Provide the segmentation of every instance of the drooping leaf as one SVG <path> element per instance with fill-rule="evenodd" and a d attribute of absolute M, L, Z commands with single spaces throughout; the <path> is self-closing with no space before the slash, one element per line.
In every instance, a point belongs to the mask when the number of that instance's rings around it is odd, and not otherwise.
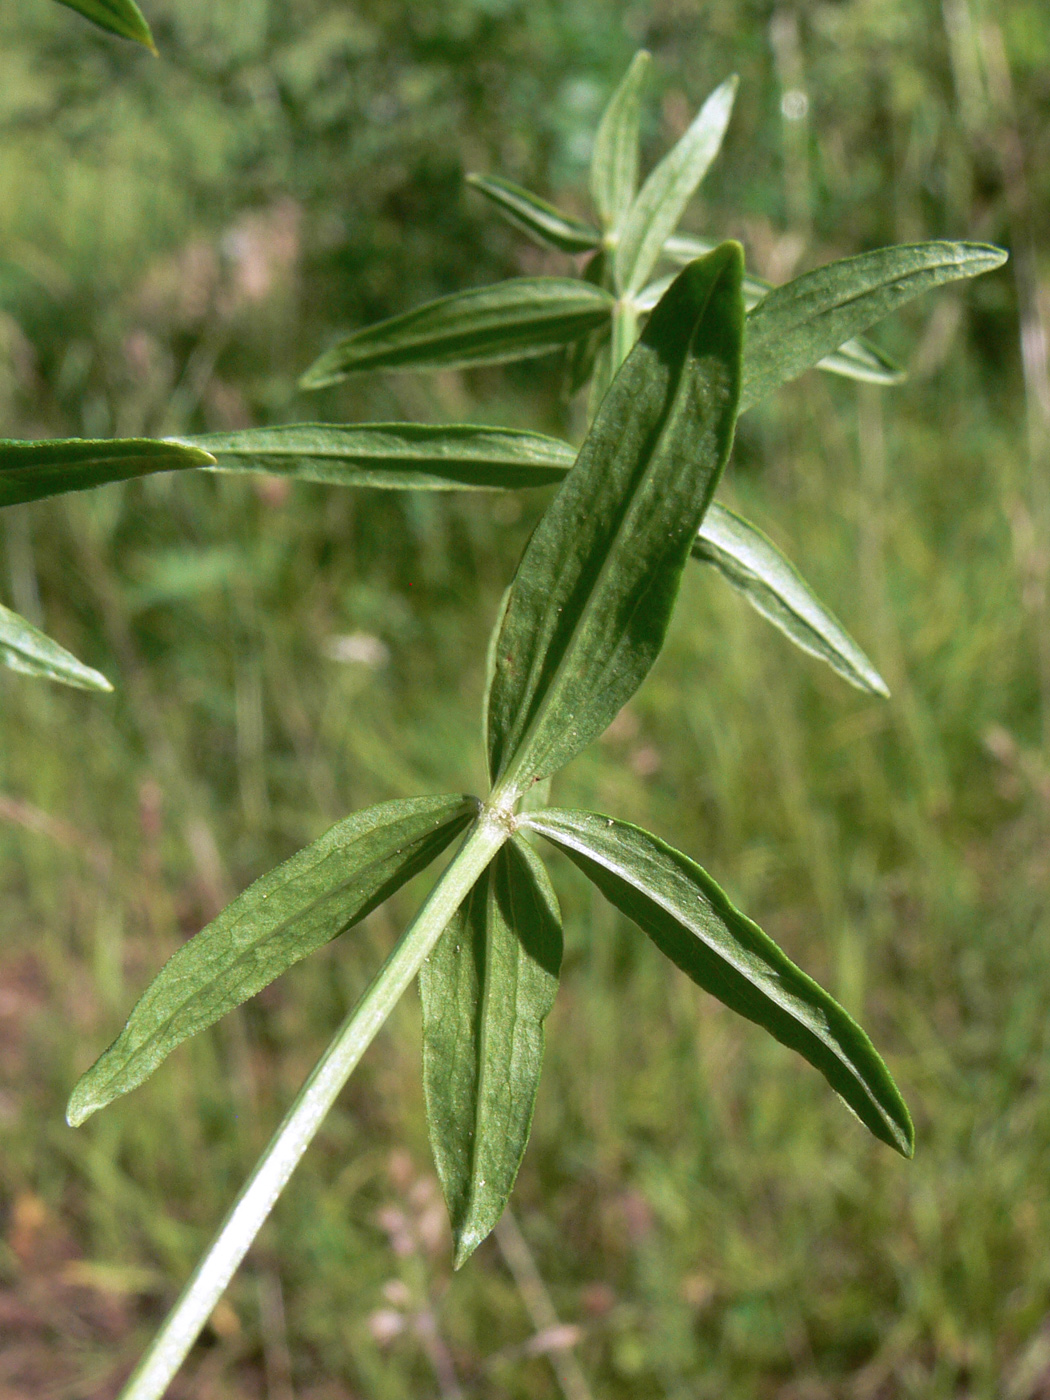
<path fill-rule="evenodd" d="M 319 358 L 300 379 L 302 389 L 317 389 L 337 382 L 352 373 L 382 368 L 415 370 L 479 365 L 543 354 L 563 347 L 610 319 L 613 300 L 609 293 L 583 280 L 539 277 L 514 279 L 446 297 L 351 334 Z"/>
<path fill-rule="evenodd" d="M 104 675 L 82 663 L 69 652 L 18 614 L 0 605 L 0 663 L 20 673 L 50 679 L 76 688 L 106 692 L 112 691 L 113 687 Z"/>
<path fill-rule="evenodd" d="M 639 159 L 639 133 L 641 96 L 650 63 L 650 54 L 640 49 L 635 55 L 624 77 L 607 105 L 596 132 L 590 167 L 590 185 L 593 202 L 603 225 L 615 239 L 632 204 L 637 186 Z"/>
<path fill-rule="evenodd" d="M 268 985 L 293 964 L 353 926 L 434 859 L 470 821 L 478 809 L 477 799 L 450 796 L 388 802 L 371 807 L 339 822 L 317 840 L 255 882 L 170 959 L 139 1000 L 119 1037 L 78 1081 L 67 1108 L 67 1119 L 73 1127 L 119 1096 L 140 1085 L 179 1043 L 209 1026 Z"/>
<path fill-rule="evenodd" d="M 419 972 L 423 1015 L 423 1077 L 431 1142 L 453 1229 L 456 1267 L 460 1267 L 497 1223 L 508 1199 L 528 1141 L 542 1062 L 545 1020 L 555 1000 L 562 954 L 562 932 L 557 900 L 541 862 L 523 841 L 515 837 L 505 844 Z"/>
<path fill-rule="evenodd" d="M 912 1156 L 915 1138 L 909 1113 L 887 1069 L 865 1033 L 833 998 L 797 967 L 759 927 L 737 910 L 712 878 L 693 861 L 654 836 L 632 825 L 590 813 L 549 809 L 520 817 L 521 823 L 547 837 L 573 860 L 616 907 L 638 924 L 683 972 L 730 1008 L 765 1028 L 780 1042 L 797 1051 L 813 1064 L 873 1133 L 905 1156 Z"/>
<path fill-rule="evenodd" d="M 661 302 L 609 390 L 574 465 L 533 534 L 516 573 L 500 634 L 488 718 L 490 772 L 506 790 L 521 792 L 534 781 L 552 774 L 605 728 L 647 674 L 661 647 L 693 539 L 729 453 L 735 421 L 743 324 L 741 291 L 742 251 L 738 244 L 727 244 L 684 270 Z"/>
<path fill-rule="evenodd" d="M 615 253 L 616 285 L 629 297 L 642 288 L 659 258 L 666 239 L 670 236 L 721 146 L 731 113 L 738 80 L 734 75 L 713 92 L 690 127 L 647 178 L 627 214 Z"/>
<path fill-rule="evenodd" d="M 180 440 L 207 451 L 220 471 L 253 471 L 286 476 L 297 480 L 345 486 L 396 489 L 502 489 L 545 485 L 562 479 L 576 454 L 567 444 L 535 433 L 470 425 L 440 426 L 394 423 L 349 425 L 301 424 L 194 436 Z"/>
<path fill-rule="evenodd" d="M 822 660 L 858 689 L 888 697 L 888 688 L 876 669 L 826 606 L 815 595 L 787 559 L 764 533 L 734 512 L 713 502 L 703 519 L 692 552 L 694 557 L 713 566 L 740 592 L 755 609 L 804 651 Z"/>
<path fill-rule="evenodd" d="M 0 440 L 0 507 L 165 471 L 214 464 L 214 459 L 208 452 L 173 441 L 142 439 L 85 440 L 81 439 L 40 440 Z"/>
<path fill-rule="evenodd" d="M 985 273 L 1002 265 L 1008 255 L 999 248 L 977 243 L 932 242 L 890 247 L 828 264 L 771 291 L 748 316 L 740 412 L 822 360 L 862 331 L 923 292 L 952 281 Z"/>
<path fill-rule="evenodd" d="M 566 214 L 531 192 L 501 177 L 468 173 L 466 180 L 468 184 L 492 201 L 512 224 L 529 234 L 541 243 L 570 254 L 585 252 L 598 247 L 601 241 L 600 232 L 572 216 Z"/>
<path fill-rule="evenodd" d="M 58 0 L 63 4 L 79 13 L 100 27 L 119 36 L 138 42 L 156 55 L 157 51 L 148 24 L 133 0 Z"/>

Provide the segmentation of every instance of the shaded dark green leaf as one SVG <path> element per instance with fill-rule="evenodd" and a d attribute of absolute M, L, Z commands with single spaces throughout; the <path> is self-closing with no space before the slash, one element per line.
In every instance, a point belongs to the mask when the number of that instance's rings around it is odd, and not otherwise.
<path fill-rule="evenodd" d="M 143 45 L 153 53 L 157 52 L 148 24 L 133 0 L 59 0 L 60 3 L 77 12 L 105 30 Z"/>
<path fill-rule="evenodd" d="M 639 136 L 641 97 L 650 62 L 650 54 L 640 49 L 635 55 L 627 71 L 606 107 L 596 132 L 590 167 L 590 185 L 593 202 L 603 225 L 615 237 L 621 227 L 634 199 L 637 184 L 639 163 Z"/>
<path fill-rule="evenodd" d="M 206 451 L 174 441 L 139 439 L 86 440 L 82 439 L 36 440 L 0 440 L 0 507 L 160 472 L 214 464 L 214 458 Z"/>
<path fill-rule="evenodd" d="M 683 272 L 654 311 L 644 333 L 612 384 L 574 465 L 531 538 L 518 569 L 499 636 L 488 718 L 489 758 L 492 777 L 515 792 L 554 772 L 605 728 L 646 675 L 660 650 L 692 543 L 731 447 L 739 382 L 743 313 L 740 285 L 742 249 L 728 243 Z"/>
<path fill-rule="evenodd" d="M 13 670 L 23 674 L 50 679 L 76 688 L 106 692 L 112 691 L 112 685 L 101 673 L 85 665 L 52 639 L 33 626 L 19 614 L 0 606 L 0 663 Z"/>
<path fill-rule="evenodd" d="M 541 862 L 522 840 L 513 837 L 501 850 L 421 969 L 420 988 L 423 1013 L 423 1075 L 431 1142 L 453 1229 L 456 1267 L 460 1267 L 495 1226 L 507 1202 L 528 1141 L 542 1063 L 545 1020 L 555 999 L 562 954 L 562 932 L 557 900 Z"/>
<path fill-rule="evenodd" d="M 854 686 L 886 697 L 890 692 L 876 669 L 826 606 L 816 596 L 786 558 L 763 532 L 735 513 L 713 502 L 703 519 L 692 551 L 695 558 L 714 565 L 733 587 L 737 589 L 757 611 L 806 652 L 822 660 Z"/>
<path fill-rule="evenodd" d="M 351 373 L 383 368 L 413 370 L 480 365 L 537 355 L 559 349 L 610 319 L 613 300 L 609 293 L 581 279 L 518 278 L 449 296 L 351 334 L 323 355 L 300 379 L 302 389 L 316 389 L 337 382 Z"/>
<path fill-rule="evenodd" d="M 730 1008 L 753 1021 L 812 1063 L 873 1133 L 905 1156 L 912 1156 L 915 1138 L 909 1112 L 887 1069 L 865 1033 L 833 998 L 796 966 L 762 930 L 732 905 L 715 881 L 693 861 L 654 836 L 634 826 L 595 814 L 551 809 L 521 817 L 521 823 L 547 837 L 573 860 L 615 906 L 640 926 L 684 973 Z"/>
<path fill-rule="evenodd" d="M 467 183 L 494 203 L 508 220 L 541 243 L 570 254 L 585 252 L 597 247 L 601 241 L 601 232 L 569 215 L 527 190 L 501 177 L 470 174 L 466 178 Z"/>
<path fill-rule="evenodd" d="M 340 821 L 316 841 L 259 879 L 171 958 L 138 1001 L 122 1033 L 77 1083 L 67 1109 L 67 1120 L 75 1126 L 119 1096 L 140 1085 L 179 1043 L 209 1026 L 269 984 L 291 965 L 352 927 L 434 859 L 470 821 L 478 809 L 477 799 L 452 796 L 387 802 Z"/>

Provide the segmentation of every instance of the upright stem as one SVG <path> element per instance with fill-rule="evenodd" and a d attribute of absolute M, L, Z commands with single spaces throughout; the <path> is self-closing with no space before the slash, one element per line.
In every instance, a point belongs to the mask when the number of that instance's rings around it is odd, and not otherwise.
<path fill-rule="evenodd" d="M 633 302 L 621 300 L 615 304 L 612 315 L 610 350 L 610 380 L 614 377 L 633 347 L 638 336 L 638 315 Z"/>
<path fill-rule="evenodd" d="M 509 826 L 502 814 L 486 809 L 356 1007 L 351 1011 L 311 1073 L 241 1191 L 212 1244 L 198 1264 L 185 1289 L 125 1387 L 121 1400 L 159 1400 L 181 1365 L 354 1067 L 416 974 L 464 898 L 509 835 Z"/>

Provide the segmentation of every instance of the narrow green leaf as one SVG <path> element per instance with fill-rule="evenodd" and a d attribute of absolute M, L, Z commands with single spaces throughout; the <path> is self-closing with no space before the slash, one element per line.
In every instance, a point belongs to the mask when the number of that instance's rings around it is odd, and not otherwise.
<path fill-rule="evenodd" d="M 931 242 L 890 247 L 828 264 L 771 291 L 748 316 L 744 377 L 740 412 L 823 359 L 871 325 L 925 291 L 962 278 L 980 275 L 1001 266 L 1008 254 L 987 244 Z"/>
<path fill-rule="evenodd" d="M 133 0 L 58 0 L 62 4 L 84 16 L 98 26 L 114 34 L 140 43 L 153 53 L 157 52 L 148 24 Z"/>
<path fill-rule="evenodd" d="M 730 1008 L 758 1024 L 813 1064 L 873 1133 L 905 1156 L 912 1156 L 915 1138 L 909 1112 L 887 1069 L 865 1033 L 833 998 L 796 966 L 762 930 L 732 905 L 722 890 L 699 865 L 654 836 L 629 824 L 591 813 L 550 809 L 521 817 L 521 824 L 541 833 L 563 850 L 617 908 L 638 924 L 684 973 Z"/>
<path fill-rule="evenodd" d="M 395 423 L 354 425 L 302 424 L 195 436 L 180 440 L 209 453 L 219 471 L 251 471 L 285 476 L 297 480 L 344 486 L 395 489 L 504 489 L 545 485 L 563 478 L 576 453 L 565 443 L 535 433 L 468 425 L 439 426 Z"/>
<path fill-rule="evenodd" d="M 703 519 L 692 552 L 695 558 L 715 566 L 731 585 L 738 590 L 757 611 L 804 651 L 826 662 L 836 672 L 860 690 L 888 697 L 888 688 L 876 669 L 826 606 L 815 595 L 787 559 L 763 532 L 732 511 L 713 502 Z"/>
<path fill-rule="evenodd" d="M 497 1223 L 509 1198 L 528 1140 L 542 1063 L 545 1020 L 555 1000 L 562 954 L 562 930 L 557 900 L 541 862 L 525 843 L 515 836 L 501 850 L 420 971 L 420 988 L 423 1016 L 423 1077 L 431 1142 L 454 1233 L 456 1269 L 461 1266 Z"/>
<path fill-rule="evenodd" d="M 141 439 L 86 440 L 80 439 L 41 440 L 0 440 L 0 507 L 165 471 L 214 464 L 214 458 L 206 451 L 176 442 Z"/>
<path fill-rule="evenodd" d="M 52 639 L 34 627 L 24 617 L 0 605 L 0 663 L 20 673 L 50 679 L 76 688 L 106 692 L 112 691 L 113 687 L 104 675 L 82 663 Z"/>
<path fill-rule="evenodd" d="M 337 382 L 349 374 L 371 369 L 426 369 L 480 365 L 548 353 L 573 341 L 610 319 L 613 300 L 609 293 L 585 281 L 567 278 L 519 278 L 449 296 L 354 333 L 325 353 L 300 379 L 302 389 L 317 389 Z"/>
<path fill-rule="evenodd" d="M 615 238 L 632 204 L 637 186 L 639 159 L 639 136 L 641 97 L 650 62 L 650 55 L 643 49 L 636 54 L 605 110 L 596 133 L 590 167 L 590 185 L 593 202 L 604 227 Z"/>
<path fill-rule="evenodd" d="M 899 383 L 906 377 L 901 367 L 875 345 L 865 340 L 855 338 L 848 341 L 818 362 L 816 367 L 851 379 L 887 385 Z M 665 241 L 662 255 L 670 261 L 681 265 L 705 254 L 715 245 L 709 241 L 693 237 L 677 236 Z M 744 303 L 749 313 L 773 290 L 773 284 L 752 275 L 744 275 Z M 640 308 L 646 310 L 657 301 L 670 279 L 662 278 L 642 290 L 635 299 Z"/>
<path fill-rule="evenodd" d="M 646 179 L 625 220 L 615 255 L 616 282 L 623 293 L 630 297 L 643 286 L 660 256 L 664 243 L 673 231 L 721 146 L 731 113 L 738 80 L 734 75 L 711 94 L 691 126 Z"/>
<path fill-rule="evenodd" d="M 684 270 L 653 313 L 642 336 L 612 384 L 571 471 L 534 532 L 519 565 L 499 637 L 488 719 L 490 772 L 506 789 L 521 792 L 532 782 L 552 774 L 606 727 L 647 674 L 661 647 L 691 545 L 731 448 L 738 393 L 743 316 L 740 288 L 742 249 L 732 242 Z"/>
<path fill-rule="evenodd" d="M 466 182 L 493 202 L 510 222 L 530 235 L 540 243 L 570 254 L 590 251 L 601 244 L 601 233 L 584 222 L 564 213 L 540 197 L 502 177 L 468 174 Z"/>
<path fill-rule="evenodd" d="M 121 1034 L 79 1081 L 68 1104 L 67 1119 L 74 1127 L 117 1097 L 140 1085 L 180 1042 L 206 1028 L 269 984 L 290 966 L 352 927 L 442 852 L 478 811 L 477 799 L 449 796 L 388 802 L 367 809 L 339 822 L 320 838 L 255 882 L 215 919 L 175 953 L 143 994 Z"/>

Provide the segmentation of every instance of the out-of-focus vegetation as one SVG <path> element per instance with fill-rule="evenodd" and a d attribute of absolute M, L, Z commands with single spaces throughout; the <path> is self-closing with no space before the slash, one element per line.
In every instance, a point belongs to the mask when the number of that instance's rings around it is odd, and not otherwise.
<path fill-rule="evenodd" d="M 635 816 L 691 853 L 871 1030 L 917 1117 L 918 1154 L 910 1165 L 868 1142 L 807 1068 L 687 985 L 565 869 L 567 954 L 533 1137 L 514 1199 L 518 1222 L 566 1332 L 537 1334 L 536 1301 L 511 1238 L 486 1245 L 455 1278 L 423 1123 L 417 1009 L 404 1004 L 334 1112 L 179 1385 L 184 1396 L 542 1396 L 559 1393 L 545 1346 L 568 1340 L 595 1396 L 1037 1398 L 1050 1393 L 1050 1044 L 1050 628 L 1046 612 L 1050 467 L 1045 349 L 1050 167 L 1050 12 L 1037 0 L 868 0 L 793 7 L 451 0 L 448 4 L 158 0 L 149 9 L 159 62 L 41 1 L 0 14 L 0 417 L 5 436 L 196 431 L 306 417 L 472 419 L 572 433 L 579 424 L 552 362 L 418 379 L 370 376 L 309 400 L 294 391 L 296 376 L 338 332 L 467 285 L 570 265 L 507 231 L 461 182 L 467 169 L 497 170 L 578 209 L 595 115 L 639 43 L 657 57 L 656 153 L 728 70 L 743 80 L 725 151 L 690 216 L 696 232 L 741 236 L 754 271 L 772 277 L 883 243 L 936 236 L 991 239 L 1013 249 L 1010 268 L 908 311 L 880 339 L 913 368 L 908 384 L 885 392 L 811 376 L 743 419 L 727 483 L 749 517 L 768 523 L 887 676 L 893 700 L 867 700 L 794 653 L 715 578 L 694 568 L 661 665 L 601 745 L 568 769 L 555 799 Z M 112 1395 L 327 1036 L 381 959 L 409 905 L 399 899 L 177 1056 L 146 1088 L 74 1134 L 61 1118 L 66 1095 L 164 957 L 249 880 L 351 809 L 392 796 L 472 788 L 483 780 L 475 716 L 487 629 L 540 499 L 374 495 L 182 475 L 4 511 L 0 595 L 116 682 L 113 697 L 72 694 L 9 674 L 0 684 L 0 1395 Z"/>

